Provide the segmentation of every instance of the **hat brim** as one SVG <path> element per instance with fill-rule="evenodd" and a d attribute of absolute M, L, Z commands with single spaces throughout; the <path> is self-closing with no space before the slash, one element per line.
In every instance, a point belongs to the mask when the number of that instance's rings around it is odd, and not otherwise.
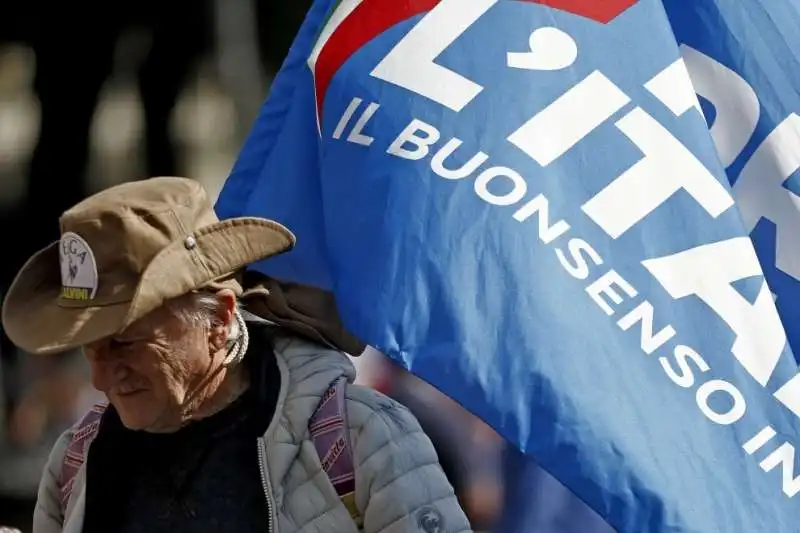
<path fill-rule="evenodd" d="M 118 333 L 135 321 L 169 300 L 199 288 L 220 277 L 243 268 L 249 264 L 290 250 L 294 246 L 295 237 L 289 230 L 277 223 L 266 219 L 245 217 L 225 220 L 200 229 L 192 234 L 195 240 L 193 247 L 187 247 L 184 240 L 174 242 L 161 251 L 150 263 L 141 277 L 133 300 L 104 306 L 68 307 L 59 304 L 61 289 L 58 241 L 34 254 L 19 272 L 4 299 L 2 313 L 3 327 L 10 340 L 28 353 L 40 355 L 64 352 Z"/>
<path fill-rule="evenodd" d="M 21 270 L 4 299 L 2 318 L 5 331 L 12 342 L 27 352 L 38 354 L 59 353 L 113 334 L 118 330 L 128 313 L 130 301 L 107 306 L 79 307 L 65 307 L 58 305 L 61 288 L 58 247 L 60 243 L 56 242 L 33 255 Z"/>

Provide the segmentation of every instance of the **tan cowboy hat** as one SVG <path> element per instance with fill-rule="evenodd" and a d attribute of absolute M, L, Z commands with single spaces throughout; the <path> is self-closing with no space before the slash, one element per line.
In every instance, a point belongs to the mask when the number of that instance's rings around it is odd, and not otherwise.
<path fill-rule="evenodd" d="M 2 313 L 3 328 L 17 346 L 33 354 L 57 353 L 116 334 L 168 300 L 204 287 L 230 287 L 239 292 L 242 288 L 229 276 L 251 263 L 286 251 L 294 247 L 295 237 L 289 230 L 274 221 L 258 218 L 237 218 L 219 221 L 203 188 L 193 179 L 158 177 L 115 186 L 88 198 L 64 213 L 61 218 L 61 239 L 35 254 L 19 272 L 5 297 Z"/>

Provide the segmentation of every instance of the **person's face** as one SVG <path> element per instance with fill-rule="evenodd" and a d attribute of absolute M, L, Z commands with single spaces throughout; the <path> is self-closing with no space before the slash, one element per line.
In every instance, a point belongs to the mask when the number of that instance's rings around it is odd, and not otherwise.
<path fill-rule="evenodd" d="M 119 335 L 101 340 L 84 347 L 85 356 L 89 363 L 94 387 L 105 394 L 116 409 L 124 425 L 129 429 L 156 432 L 173 431 L 181 426 L 187 416 L 187 409 L 197 398 L 219 368 L 218 352 L 224 345 L 225 328 L 210 328 L 188 324 L 163 306 L 136 322 Z"/>

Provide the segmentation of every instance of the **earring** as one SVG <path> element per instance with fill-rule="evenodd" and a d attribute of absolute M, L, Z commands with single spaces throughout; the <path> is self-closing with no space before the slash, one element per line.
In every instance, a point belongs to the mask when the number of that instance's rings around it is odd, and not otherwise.
<path fill-rule="evenodd" d="M 239 364 L 243 359 L 246 353 L 249 343 L 249 333 L 246 326 L 246 322 L 240 312 L 237 309 L 234 314 L 238 327 L 239 335 L 230 348 L 225 358 L 222 363 L 223 366 L 229 367 Z"/>

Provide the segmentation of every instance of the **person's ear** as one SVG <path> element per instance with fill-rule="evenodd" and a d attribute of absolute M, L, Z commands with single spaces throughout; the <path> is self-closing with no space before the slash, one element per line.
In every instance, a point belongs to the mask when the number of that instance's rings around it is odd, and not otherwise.
<path fill-rule="evenodd" d="M 224 289 L 217 292 L 216 296 L 218 304 L 214 320 L 214 324 L 209 331 L 209 342 L 215 351 L 222 350 L 226 345 L 228 338 L 228 333 L 235 320 L 236 301 L 236 297 L 234 292 L 228 289 Z"/>

